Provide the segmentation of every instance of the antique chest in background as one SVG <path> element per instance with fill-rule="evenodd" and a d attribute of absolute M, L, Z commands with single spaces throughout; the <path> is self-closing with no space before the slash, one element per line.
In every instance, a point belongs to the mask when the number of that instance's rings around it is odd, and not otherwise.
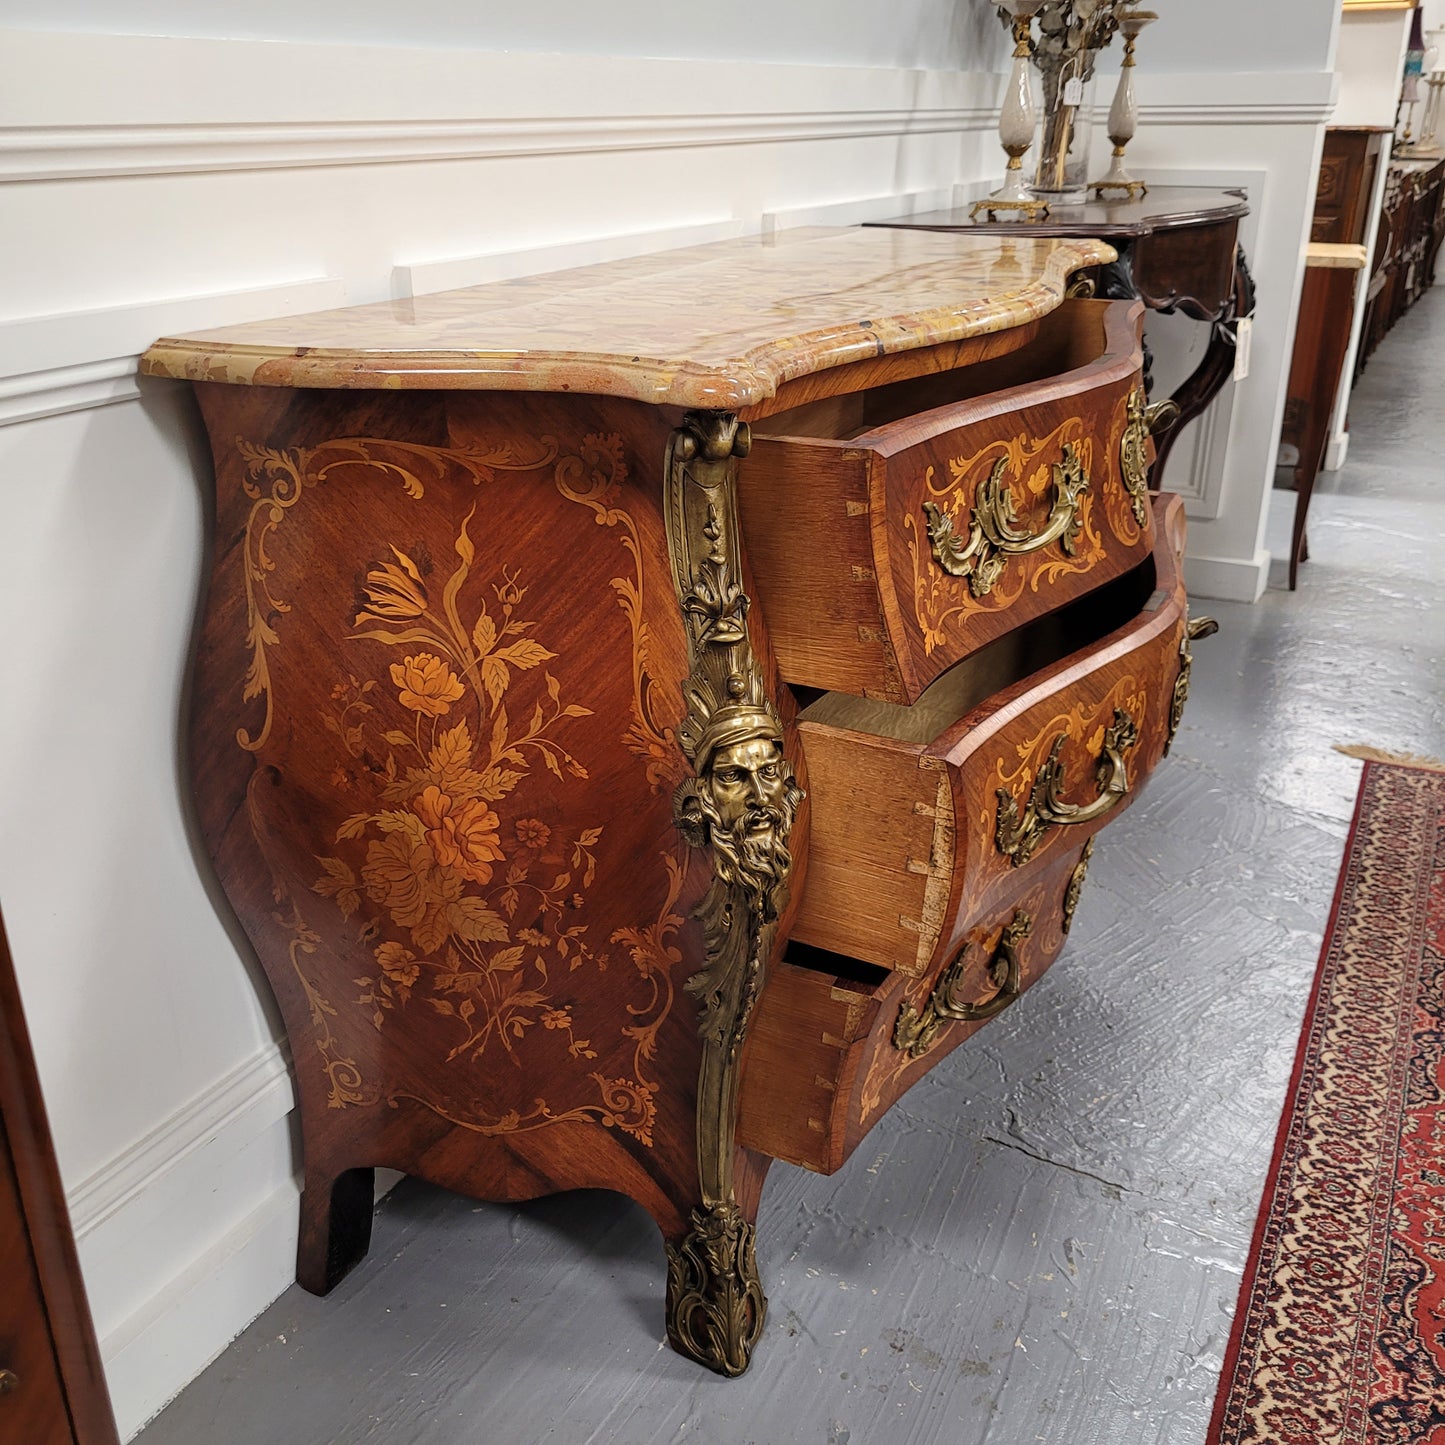
<path fill-rule="evenodd" d="M 368 1248 L 374 1167 L 386 1165 L 489 1200 L 588 1186 L 619 1189 L 649 1209 L 668 1243 L 668 1337 L 683 1352 L 728 1375 L 745 1370 L 765 1315 L 752 1226 L 772 1158 L 832 1172 L 904 1089 L 1037 979 L 1062 947 L 1097 828 L 1129 800 L 1169 745 L 1188 686 L 1190 629 L 1178 567 L 1184 522 L 1177 502 L 1152 495 L 1136 303 L 1064 299 L 1072 275 L 1113 259 L 1103 243 L 864 231 L 800 232 L 156 343 L 144 369 L 196 382 L 215 457 L 215 549 L 196 668 L 189 751 L 202 829 L 219 877 L 281 1001 L 296 1067 L 306 1170 L 298 1278 L 316 1292 L 331 1288 Z"/>

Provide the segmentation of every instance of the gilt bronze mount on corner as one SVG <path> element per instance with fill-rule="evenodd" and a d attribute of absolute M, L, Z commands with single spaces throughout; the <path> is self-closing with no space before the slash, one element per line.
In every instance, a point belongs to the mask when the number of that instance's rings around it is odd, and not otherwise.
<path fill-rule="evenodd" d="M 1071 873 L 1066 889 L 1060 927 L 1061 934 L 1067 936 L 1071 929 L 1073 919 L 1087 875 L 1096 840 L 1091 836 L 1086 842 L 1079 859 Z"/>
<path fill-rule="evenodd" d="M 1147 444 L 1150 436 L 1173 425 L 1180 415 L 1180 407 L 1170 398 L 1149 404 L 1143 386 L 1132 388 L 1127 400 L 1126 426 L 1120 445 L 1120 465 L 1123 484 L 1130 497 L 1133 514 L 1138 525 L 1145 526 L 1148 517 L 1149 471 Z"/>
<path fill-rule="evenodd" d="M 700 1200 L 683 1239 L 668 1244 L 667 1330 L 675 1349 L 723 1375 L 742 1374 L 763 1326 L 767 1306 L 756 1267 L 754 1226 L 737 1204 L 734 1177 L 740 1051 L 774 941 L 792 862 L 788 837 L 803 794 L 783 753 L 784 733 L 751 646 L 747 623 L 750 601 L 743 589 L 733 460 L 749 452 L 749 428 L 730 413 L 691 411 L 669 440 L 665 472 L 665 520 L 676 589 L 687 630 L 690 671 L 683 688 L 687 711 L 677 730 L 678 743 L 695 772 L 674 794 L 673 817 L 686 842 L 711 854 L 713 878 L 696 912 L 704 935 L 705 965 L 685 983 L 700 1008 L 701 1059 L 695 1111 Z"/>
<path fill-rule="evenodd" d="M 1189 620 L 1179 642 L 1179 669 L 1172 693 L 1167 734 L 1163 751 L 1166 756 L 1169 752 L 1181 722 L 1190 687 L 1193 657 L 1190 643 L 1196 639 L 1213 635 L 1218 631 L 1218 622 L 1214 619 L 1206 616 Z"/>

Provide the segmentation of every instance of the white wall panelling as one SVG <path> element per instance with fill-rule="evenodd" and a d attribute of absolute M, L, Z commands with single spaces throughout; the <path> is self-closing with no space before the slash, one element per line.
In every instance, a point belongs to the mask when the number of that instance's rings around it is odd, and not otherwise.
<path fill-rule="evenodd" d="M 1402 79 L 1404 61 L 1413 11 L 1352 11 L 1342 17 L 1336 68 L 1340 78 L 1338 107 L 1330 122 L 1337 126 L 1394 126 Z"/>
<path fill-rule="evenodd" d="M 101 31 L 291 42 L 335 42 L 400 49 L 420 46 L 513 52 L 564 52 L 589 56 L 661 57 L 940 69 L 992 69 L 1004 50 L 1004 36 L 991 8 L 944 0 L 782 0 L 730 0 L 724 11 L 711 13 L 677 0 L 535 0 L 488 0 L 482 5 L 458 5 L 455 0 L 410 0 L 403 8 L 388 0 L 350 0 L 345 4 L 295 4 L 293 0 L 248 0 L 244 6 L 197 5 L 193 0 L 6 0 L 12 24 L 59 31 Z M 1274 0 L 1287 9 L 1300 0 Z"/>
<path fill-rule="evenodd" d="M 445 260 L 413 262 L 396 266 L 392 290 L 397 297 L 427 294 L 526 275 L 534 275 L 605 261 L 706 244 L 755 232 L 767 235 L 779 230 L 802 226 L 845 226 L 906 214 L 914 214 L 954 205 L 959 191 L 987 189 L 987 182 L 971 188 L 954 186 L 907 193 L 898 193 L 786 210 L 762 212 L 755 227 L 740 218 L 666 229 L 594 237 L 556 245 Z"/>
<path fill-rule="evenodd" d="M 395 267 L 393 291 L 397 297 L 418 296 L 527 275 L 537 275 L 583 265 L 710 243 L 743 235 L 744 223 L 734 219 L 655 231 L 631 232 L 615 236 L 602 236 L 556 245 L 445 260 L 412 262 Z"/>
<path fill-rule="evenodd" d="M 1327 72 L 1304 72 L 1293 76 L 1221 75 L 1212 77 L 1220 104 L 1212 124 L 1142 125 L 1130 148 L 1131 166 L 1147 171 L 1186 168 L 1229 176 L 1264 173 L 1262 182 L 1249 188 L 1257 209 L 1252 210 L 1250 260 L 1258 291 L 1250 376 L 1234 388 L 1230 439 L 1219 484 L 1203 510 L 1216 513 L 1192 517 L 1185 577 L 1192 592 L 1254 602 L 1268 581 L 1268 557 L 1263 541 L 1293 335 L 1325 123 L 1334 108 L 1334 76 Z M 1158 96 L 1179 107 L 1182 77 L 1151 74 L 1141 63 L 1138 88 L 1145 116 Z M 1251 96 L 1273 93 L 1279 108 L 1270 113 L 1262 105 L 1249 120 Z M 1100 138 L 1099 165 L 1104 163 L 1105 142 Z"/>
<path fill-rule="evenodd" d="M 206 448 L 184 387 L 134 379 L 134 355 L 157 334 L 423 290 L 786 225 L 849 222 L 945 204 L 995 185 L 1003 163 L 994 132 L 1004 39 L 989 7 L 946 0 L 746 0 L 769 18 L 746 55 L 699 8 L 636 0 L 602 8 L 565 0 L 464 7 L 421 0 L 400 13 L 376 0 L 320 11 L 272 0 L 222 9 L 151 0 L 15 0 L 34 28 L 0 31 L 0 181 L 9 286 L 0 304 L 0 510 L 0 605 L 12 619 L 0 716 L 0 888 L 113 1390 L 127 1434 L 189 1379 L 292 1277 L 295 1223 L 289 1099 L 270 996 L 195 853 L 177 754 L 182 682 L 202 558 Z M 1143 120 L 1130 157 L 1139 165 L 1265 174 L 1254 259 L 1262 297 L 1253 375 L 1236 393 L 1227 459 L 1216 478 L 1206 446 L 1195 486 L 1194 584 L 1251 596 L 1320 129 L 1332 96 L 1321 54 L 1332 17 L 1295 20 L 1281 74 L 1239 74 L 1200 48 L 1193 20 L 1151 30 L 1139 76 Z M 1218 0 L 1206 29 L 1227 37 L 1251 25 L 1246 0 Z M 540 35 L 566 36 L 577 55 L 538 54 Z M 179 31 L 205 23 L 211 39 L 86 30 Z M 324 27 L 343 43 L 303 43 L 305 26 Z M 822 15 L 844 39 L 817 39 Z"/>
<path fill-rule="evenodd" d="M 215 295 L 161 299 L 119 306 L 0 321 L 0 426 L 140 397 L 137 358 L 151 342 L 161 335 L 344 305 L 345 289 L 336 278 L 314 278 Z"/>

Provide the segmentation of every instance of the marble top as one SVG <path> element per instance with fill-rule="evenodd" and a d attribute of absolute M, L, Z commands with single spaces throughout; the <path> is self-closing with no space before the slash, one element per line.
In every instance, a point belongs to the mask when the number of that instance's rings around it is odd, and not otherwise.
<path fill-rule="evenodd" d="M 141 359 L 145 374 L 193 380 L 296 387 L 577 391 L 683 406 L 738 410 L 766 401 L 788 380 L 852 362 L 1001 331 L 1048 313 L 1060 302 L 1073 271 L 1113 260 L 1115 252 L 1103 241 L 957 236 L 930 232 L 810 228 L 689 248 L 442 293 L 246 324 L 158 341 Z"/>

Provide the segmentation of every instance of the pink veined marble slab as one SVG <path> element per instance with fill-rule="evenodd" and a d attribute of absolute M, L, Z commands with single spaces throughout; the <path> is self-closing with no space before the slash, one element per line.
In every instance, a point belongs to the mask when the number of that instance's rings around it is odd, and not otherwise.
<path fill-rule="evenodd" d="M 1106 242 L 861 229 L 801 229 L 769 238 L 746 238 L 420 297 L 258 322 L 158 341 L 141 360 L 143 373 L 189 380 L 296 387 L 530 390 L 614 395 L 661 404 L 739 411 L 767 400 L 788 380 L 857 361 L 1001 331 L 1046 314 L 1060 302 L 1073 272 L 1115 258 Z"/>

